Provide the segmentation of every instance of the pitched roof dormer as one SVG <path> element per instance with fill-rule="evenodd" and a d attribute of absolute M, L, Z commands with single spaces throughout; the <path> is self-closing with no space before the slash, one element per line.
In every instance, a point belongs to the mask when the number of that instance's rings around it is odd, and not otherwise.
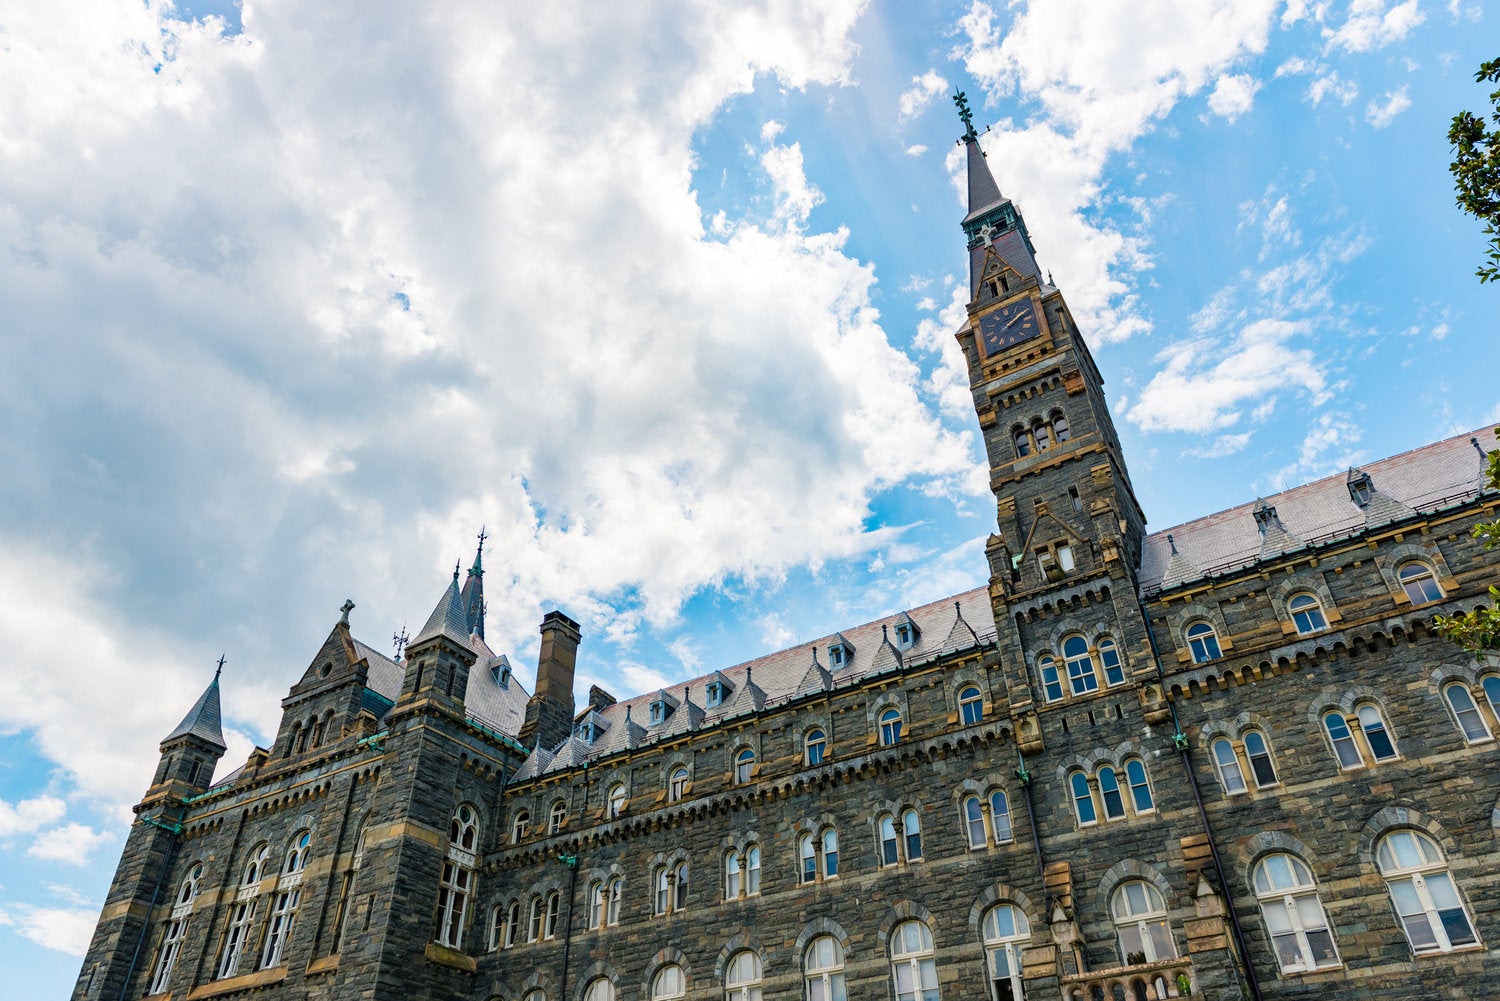
<path fill-rule="evenodd" d="M 874 656 L 870 670 L 871 673 L 882 673 L 886 671 L 902 667 L 904 663 L 901 651 L 891 641 L 887 624 L 882 624 L 882 641 Z"/>
<path fill-rule="evenodd" d="M 706 678 L 705 708 L 710 710 L 717 709 L 728 702 L 736 689 L 735 685 L 721 672 L 716 670 Z"/>
<path fill-rule="evenodd" d="M 835 672 L 846 669 L 852 665 L 855 648 L 842 633 L 836 633 L 828 645 L 829 666 Z"/>
<path fill-rule="evenodd" d="M 905 652 L 915 647 L 920 637 L 921 629 L 904 609 L 896 618 L 892 625 L 894 634 L 894 643 L 898 650 Z"/>

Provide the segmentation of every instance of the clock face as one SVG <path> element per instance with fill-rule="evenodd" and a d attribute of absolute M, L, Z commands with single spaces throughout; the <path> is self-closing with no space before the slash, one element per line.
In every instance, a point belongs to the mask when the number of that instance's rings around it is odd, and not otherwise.
<path fill-rule="evenodd" d="M 1034 303 L 1029 297 L 1002 306 L 980 319 L 979 324 L 980 339 L 986 357 L 991 356 L 999 351 L 1037 335 L 1039 330 Z"/>

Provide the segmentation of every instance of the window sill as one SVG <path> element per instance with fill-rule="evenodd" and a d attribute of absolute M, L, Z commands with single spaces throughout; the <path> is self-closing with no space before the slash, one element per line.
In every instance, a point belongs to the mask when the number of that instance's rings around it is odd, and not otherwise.
<path fill-rule="evenodd" d="M 425 958 L 439 965 L 471 973 L 475 972 L 477 968 L 476 961 L 471 957 L 459 951 L 435 942 L 429 942 L 426 947 L 424 953 Z"/>
<path fill-rule="evenodd" d="M 341 954 L 335 953 L 330 955 L 310 961 L 306 969 L 307 974 L 314 975 L 332 972 L 338 969 L 341 959 Z"/>
<path fill-rule="evenodd" d="M 193 989 L 186 995 L 185 1001 L 194 1001 L 254 988 L 273 985 L 284 981 L 286 977 L 286 967 L 277 967 L 215 981 Z"/>
<path fill-rule="evenodd" d="M 1304 978 L 1329 973 L 1336 973 L 1344 970 L 1344 964 L 1340 962 L 1308 969 L 1288 970 L 1279 970 L 1280 975 L 1283 979 Z"/>
<path fill-rule="evenodd" d="M 1475 943 L 1449 949 L 1445 951 L 1441 950 L 1432 950 L 1421 952 L 1413 952 L 1414 959 L 1418 960 L 1440 958 L 1473 953 L 1482 953 L 1488 951 L 1482 942 Z"/>

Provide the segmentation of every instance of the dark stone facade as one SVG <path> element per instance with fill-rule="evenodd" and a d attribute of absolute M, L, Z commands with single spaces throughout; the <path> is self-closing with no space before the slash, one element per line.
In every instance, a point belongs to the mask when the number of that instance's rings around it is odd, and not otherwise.
<path fill-rule="evenodd" d="M 921 921 L 932 943 L 904 968 L 934 973 L 942 999 L 1199 997 L 1470 998 L 1500 995 L 1500 770 L 1496 769 L 1500 659 L 1477 663 L 1433 634 L 1432 615 L 1480 605 L 1500 563 L 1470 536 L 1476 522 L 1497 518 L 1500 496 L 1482 486 L 1483 449 L 1457 438 L 1148 537 L 1094 364 L 1059 291 L 1040 279 L 1018 211 L 999 192 L 970 136 L 971 322 L 961 331 L 998 506 L 986 588 L 622 703 L 596 689 L 575 715 L 572 690 L 578 624 L 555 612 L 544 623 L 538 692 L 527 700 L 483 642 L 478 560 L 461 597 L 456 581 L 400 664 L 377 655 L 338 624 L 289 695 L 277 741 L 209 790 L 197 762 L 218 760 L 216 688 L 212 724 L 172 735 L 132 830 L 73 998 L 212 997 L 565 1001 L 650 999 L 658 972 L 678 967 L 688 999 L 723 997 L 738 954 L 754 953 L 764 998 L 801 998 L 814 940 L 834 939 L 849 1001 L 897 998 L 892 957 L 903 922 Z M 1008 943 L 1017 979 L 993 983 L 984 945 L 987 918 L 1005 904 L 1030 927 Z M 1381 846 L 1420 835 L 1436 853 L 1410 873 L 1382 872 Z M 1278 859 L 1304 867 L 1303 882 L 1258 894 L 1258 867 Z M 1387 878 L 1427 905 L 1402 926 Z M 251 901 L 240 964 L 225 969 L 226 946 Z M 1163 923 L 1163 937 L 1134 951 L 1120 930 Z M 274 954 L 276 909 L 295 891 L 295 917 Z M 1268 925 L 1281 900 L 1298 913 L 1295 935 Z M 247 883 L 247 864 L 265 844 L 268 866 Z M 305 864 L 286 860 L 304 831 L 311 835 Z M 1127 886 L 1147 905 L 1122 921 Z M 758 889 L 747 893 L 752 848 L 759 852 Z M 1214 646 L 1190 644 L 1206 626 Z"/>

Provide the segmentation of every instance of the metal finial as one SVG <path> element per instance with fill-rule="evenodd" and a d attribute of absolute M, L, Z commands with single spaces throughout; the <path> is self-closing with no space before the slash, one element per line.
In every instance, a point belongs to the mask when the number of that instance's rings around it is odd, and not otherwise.
<path fill-rule="evenodd" d="M 1178 555 L 1178 551 L 1176 547 L 1173 535 L 1169 533 L 1167 536 L 1167 540 L 1169 544 L 1170 551 L 1172 555 Z"/>
<path fill-rule="evenodd" d="M 349 625 L 349 614 L 356 606 L 352 600 L 346 599 L 341 608 L 341 616 L 340 623 L 344 625 Z"/>
<path fill-rule="evenodd" d="M 965 126 L 965 131 L 961 139 L 966 142 L 972 142 L 978 139 L 972 123 L 972 113 L 969 107 L 966 95 L 963 91 L 957 89 L 952 99 L 958 108 L 959 116 Z"/>
<path fill-rule="evenodd" d="M 470 571 L 471 576 L 483 576 L 482 557 L 485 542 L 488 537 L 484 526 L 482 526 L 478 537 L 478 545 L 475 559 Z"/>
<path fill-rule="evenodd" d="M 453 575 L 453 582 L 457 582 L 460 574 L 461 560 L 456 560 Z"/>
<path fill-rule="evenodd" d="M 223 667 L 226 661 L 226 656 L 222 652 L 217 664 L 214 681 L 217 681 L 221 675 Z"/>
<path fill-rule="evenodd" d="M 401 629 L 398 633 L 393 634 L 393 642 L 395 653 L 394 659 L 398 662 L 402 659 L 404 650 L 409 641 L 405 623 L 403 622 Z"/>

